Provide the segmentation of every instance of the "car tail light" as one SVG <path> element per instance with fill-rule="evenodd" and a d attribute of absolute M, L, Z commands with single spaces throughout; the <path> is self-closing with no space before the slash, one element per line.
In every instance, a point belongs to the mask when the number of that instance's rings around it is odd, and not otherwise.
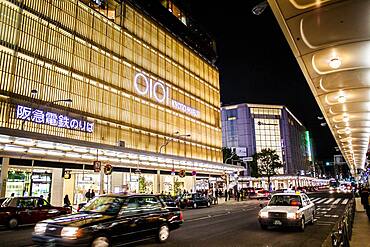
<path fill-rule="evenodd" d="M 183 214 L 181 210 L 180 213 L 180 217 L 179 217 L 182 222 L 183 220 Z"/>

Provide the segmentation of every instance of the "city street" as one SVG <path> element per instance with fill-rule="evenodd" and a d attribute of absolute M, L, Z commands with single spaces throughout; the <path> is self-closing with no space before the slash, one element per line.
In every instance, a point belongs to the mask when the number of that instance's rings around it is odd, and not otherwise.
<path fill-rule="evenodd" d="M 330 233 L 332 227 L 342 213 L 348 201 L 349 195 L 321 193 L 316 193 L 309 195 L 316 205 L 317 209 L 315 225 L 307 225 L 304 233 L 293 230 L 285 229 L 276 229 L 262 230 L 259 225 L 257 220 L 257 216 L 259 209 L 259 201 L 255 200 L 251 200 L 242 202 L 230 202 L 209 208 L 192 209 L 184 210 L 184 214 L 185 224 L 179 229 L 172 232 L 169 240 L 160 246 L 319 246 Z M 24 227 L 14 231 L 4 230 L 0 231 L 0 240 L 3 246 L 32 246 L 31 235 L 33 227 Z M 153 240 L 149 240 L 137 244 L 141 246 L 158 246 Z"/>

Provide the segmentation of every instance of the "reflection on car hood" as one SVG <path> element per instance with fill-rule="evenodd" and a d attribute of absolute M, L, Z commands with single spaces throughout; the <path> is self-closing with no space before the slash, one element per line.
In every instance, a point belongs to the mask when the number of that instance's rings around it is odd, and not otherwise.
<path fill-rule="evenodd" d="M 299 209 L 299 207 L 297 206 L 267 206 L 262 209 L 261 208 L 261 212 L 279 212 L 290 213 L 294 213 L 298 211 Z"/>
<path fill-rule="evenodd" d="M 108 220 L 114 218 L 114 216 L 109 215 L 105 215 L 98 213 L 76 213 L 78 214 L 73 214 L 64 216 L 56 217 L 56 218 L 43 221 L 44 223 L 48 223 L 53 224 L 64 226 L 71 226 L 78 227 L 90 225 L 100 222 Z"/>

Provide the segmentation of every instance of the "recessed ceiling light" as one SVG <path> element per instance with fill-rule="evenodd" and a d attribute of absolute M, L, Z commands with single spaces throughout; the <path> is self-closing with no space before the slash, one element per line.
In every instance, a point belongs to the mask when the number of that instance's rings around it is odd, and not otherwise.
<path fill-rule="evenodd" d="M 349 116 L 343 116 L 343 120 L 344 122 L 348 122 L 349 120 Z"/>
<path fill-rule="evenodd" d="M 346 97 L 344 95 L 340 95 L 339 97 L 338 95 L 338 101 L 339 103 L 343 103 L 346 102 Z"/>
<path fill-rule="evenodd" d="M 329 62 L 329 66 L 334 69 L 338 69 L 341 65 L 341 60 L 338 58 L 332 58 Z"/>

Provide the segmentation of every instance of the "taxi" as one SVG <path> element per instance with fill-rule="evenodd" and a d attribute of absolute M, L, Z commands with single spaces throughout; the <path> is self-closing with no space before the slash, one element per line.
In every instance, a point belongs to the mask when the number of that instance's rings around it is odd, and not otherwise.
<path fill-rule="evenodd" d="M 309 198 L 306 194 L 298 192 L 291 191 L 287 191 L 284 193 L 278 193 L 273 195 L 267 206 L 261 209 L 259 213 L 258 218 L 260 225 L 262 229 L 266 229 L 270 226 L 283 227 L 293 227 L 297 228 L 301 231 L 304 231 L 306 223 L 314 224 L 315 209 L 315 205 Z"/>

